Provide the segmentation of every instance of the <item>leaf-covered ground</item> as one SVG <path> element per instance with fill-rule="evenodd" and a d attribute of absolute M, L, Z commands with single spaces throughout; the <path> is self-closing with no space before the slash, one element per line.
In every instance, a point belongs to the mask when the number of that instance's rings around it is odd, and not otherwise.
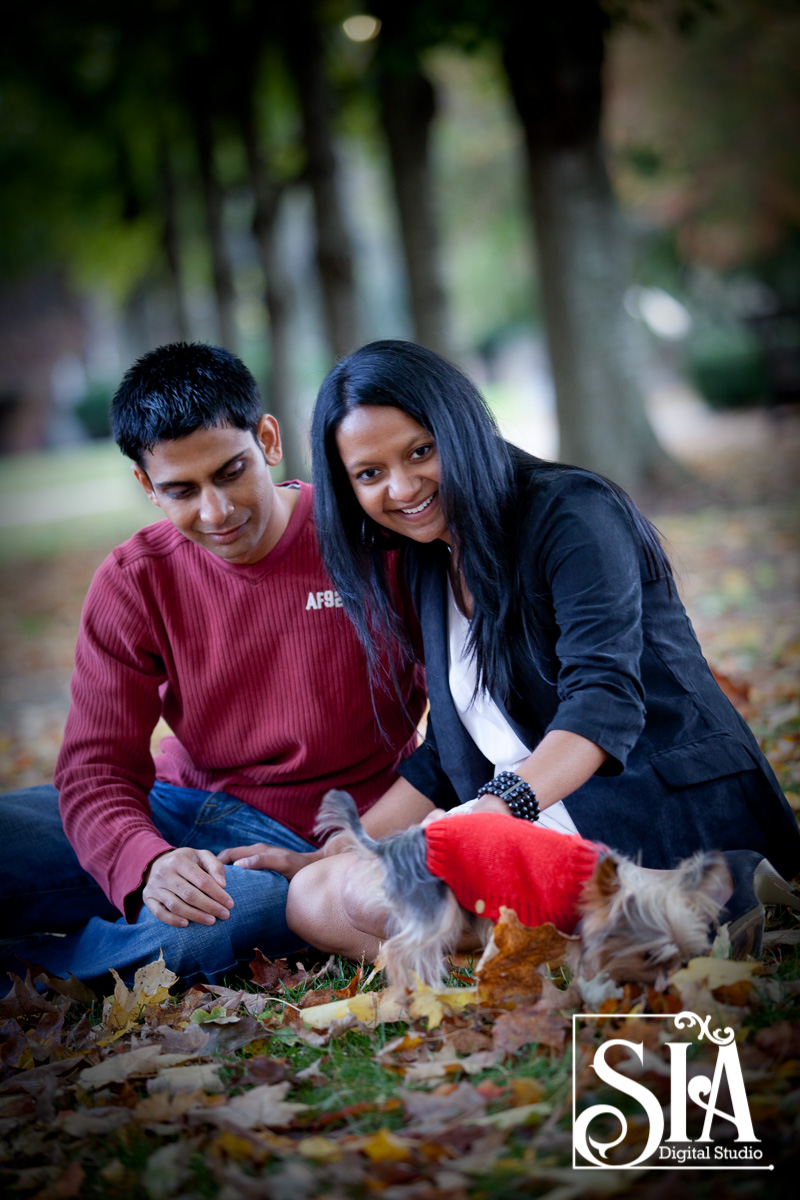
<path fill-rule="evenodd" d="M 182 993 L 162 963 L 150 965 L 129 991 L 110 977 L 100 996 L 22 968 L 0 1006 L 0 1187 L 8 1196 L 48 1198 L 91 1197 L 221 1197 L 386 1197 L 392 1200 L 638 1195 L 667 1200 L 686 1192 L 706 1197 L 795 1194 L 800 1140 L 800 922 L 788 910 L 772 909 L 763 963 L 731 964 L 721 943 L 717 957 L 695 961 L 660 991 L 594 989 L 577 978 L 571 944 L 528 933 L 509 918 L 499 938 L 506 948 L 476 978 L 470 963 L 458 964 L 448 989 L 399 997 L 386 991 L 383 978 L 339 962 L 270 963 L 256 957 L 249 978 Z M 669 544 L 685 599 L 707 657 L 759 736 L 794 806 L 800 805 L 800 623 L 798 619 L 797 420 L 791 419 L 763 428 L 756 444 L 734 438 L 694 448 L 695 481 L 676 492 L 643 499 Z M 647 1018 L 683 1009 L 712 1015 L 712 1028 L 734 1028 L 752 1117 L 769 1174 L 753 1167 L 691 1171 L 623 1169 L 648 1132 L 639 1107 L 631 1104 L 626 1148 L 609 1152 L 610 1169 L 572 1169 L 573 1076 L 580 1107 L 609 1099 L 590 1064 L 598 1044 L 613 1037 L 642 1040 L 649 1052 L 637 1077 L 668 1110 L 667 1023 Z M 4 664 L 0 774 L 4 789 L 49 779 L 61 736 L 78 614 L 89 577 L 108 547 L 72 548 L 69 553 L 2 564 L 0 622 Z M 714 1054 L 696 1037 L 690 1073 L 712 1075 Z M 714 1137 L 734 1151 L 732 1123 L 718 1120 Z M 605 1020 L 578 1022 L 573 1059 L 573 1014 L 601 1011 Z"/>
<path fill-rule="evenodd" d="M 250 982 L 228 988 L 199 986 L 174 995 L 174 976 L 159 961 L 140 971 L 131 990 L 119 982 L 100 1004 L 77 983 L 56 981 L 34 970 L 1 1001 L 0 1182 L 5 1194 L 39 1198 L 98 1197 L 351 1197 L 424 1198 L 646 1196 L 658 1200 L 678 1187 L 698 1195 L 748 1197 L 766 1176 L 747 1164 L 707 1174 L 625 1168 L 644 1148 L 649 1129 L 641 1111 L 630 1110 L 624 1152 L 610 1151 L 605 1168 L 573 1169 L 573 1084 L 579 1112 L 589 1104 L 619 1102 L 619 1094 L 598 1085 L 591 1061 L 602 1042 L 620 1038 L 643 1044 L 648 1054 L 635 1076 L 666 1110 L 670 1100 L 667 1021 L 648 1022 L 648 1014 L 709 1014 L 711 1030 L 735 1030 L 754 1132 L 772 1196 L 793 1196 L 800 1105 L 800 1024 L 797 1019 L 796 929 L 773 933 L 766 963 L 735 963 L 724 957 L 696 958 L 661 991 L 602 986 L 575 977 L 575 942 L 547 926 L 528 931 L 506 912 L 496 930 L 498 954 L 474 975 L 465 965 L 455 971 L 451 986 L 398 995 L 370 975 L 332 960 L 316 969 L 256 958 Z M 690 1075 L 713 1077 L 715 1053 L 694 1032 Z M 733 1124 L 716 1118 L 713 1146 L 737 1155 Z M 592 1134 L 613 1144 L 618 1131 L 601 1123 Z M 576 1023 L 571 1018 L 583 1011 L 604 1015 Z M 732 1111 L 724 1089 L 718 1107 Z"/>

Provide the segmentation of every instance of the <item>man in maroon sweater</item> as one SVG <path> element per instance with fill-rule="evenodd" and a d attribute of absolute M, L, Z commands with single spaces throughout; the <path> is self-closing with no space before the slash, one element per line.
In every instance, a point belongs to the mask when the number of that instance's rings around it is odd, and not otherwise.
<path fill-rule="evenodd" d="M 329 787 L 347 787 L 375 837 L 422 818 L 433 806 L 395 771 L 412 748 L 425 697 L 410 665 L 403 668 L 405 713 L 387 693 L 371 692 L 363 650 L 321 563 L 313 522 L 311 487 L 300 482 L 276 486 L 269 471 L 282 457 L 276 420 L 264 414 L 255 381 L 242 363 L 224 350 L 198 344 L 160 347 L 133 364 L 113 400 L 114 435 L 146 494 L 166 518 L 138 533 L 101 564 L 86 598 L 76 653 L 71 706 L 53 787 L 31 788 L 0 798 L 0 831 L 5 859 L 0 887 L 4 966 L 19 970 L 21 956 L 58 973 L 93 979 L 113 967 L 126 977 L 163 950 L 166 963 L 186 980 L 218 978 L 261 949 L 266 955 L 286 953 L 301 944 L 284 920 L 288 878 L 319 854 L 312 833 L 318 802 Z M 172 730 L 153 759 L 150 735 L 161 716 Z"/>

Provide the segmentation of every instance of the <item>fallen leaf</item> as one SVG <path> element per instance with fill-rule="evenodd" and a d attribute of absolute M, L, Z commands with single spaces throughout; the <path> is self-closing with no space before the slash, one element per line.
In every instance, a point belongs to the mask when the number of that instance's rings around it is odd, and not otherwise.
<path fill-rule="evenodd" d="M 252 1137 L 229 1130 L 222 1130 L 215 1137 L 210 1146 L 210 1151 L 232 1160 L 252 1162 L 259 1164 L 263 1162 L 269 1157 L 270 1151 L 260 1138 Z"/>
<path fill-rule="evenodd" d="M 510 1082 L 512 1099 L 512 1107 L 523 1107 L 542 1102 L 545 1095 L 545 1088 L 541 1081 L 530 1077 L 523 1076 L 512 1078 Z"/>
<path fill-rule="evenodd" d="M 377 1058 L 381 1060 L 390 1055 L 397 1053 L 409 1055 L 416 1051 L 426 1041 L 421 1034 L 409 1031 L 391 1040 L 379 1051 Z"/>
<path fill-rule="evenodd" d="M 301 1139 L 296 1145 L 297 1152 L 304 1157 L 320 1162 L 339 1162 L 343 1156 L 343 1151 L 336 1141 L 318 1135 Z"/>
<path fill-rule="evenodd" d="M 501 916 L 494 929 L 492 937 L 476 969 L 478 998 L 481 1005 L 492 1008 L 512 1008 L 519 1004 L 529 1004 L 539 999 L 545 991 L 546 980 L 541 968 L 545 966 L 554 967 L 576 958 L 581 939 L 560 933 L 550 922 L 532 929 L 523 925 L 512 910 L 501 908 Z M 548 1000 L 553 1003 L 557 990 L 551 985 L 548 989 Z"/>
<path fill-rule="evenodd" d="M 490 1125 L 497 1129 L 509 1129 L 519 1125 L 527 1125 L 550 1115 L 553 1110 L 552 1104 L 542 1101 L 527 1104 L 484 1116 L 476 1119 L 476 1123 L 484 1125 Z M 582 1190 L 581 1194 L 585 1194 Z"/>
<path fill-rule="evenodd" d="M 161 1046 L 150 1044 L 135 1050 L 114 1054 L 98 1064 L 81 1071 L 78 1077 L 81 1086 L 87 1091 L 92 1091 L 112 1083 L 121 1083 L 131 1077 L 144 1077 L 154 1075 L 160 1070 L 179 1063 L 185 1063 L 190 1056 L 183 1054 L 161 1054 Z"/>
<path fill-rule="evenodd" d="M 469 1075 L 478 1074 L 499 1064 L 503 1058 L 502 1052 L 496 1049 L 479 1051 L 456 1060 L 458 1069 Z"/>
<path fill-rule="evenodd" d="M 446 1015 L 453 1015 L 475 1005 L 477 1001 L 477 988 L 431 988 L 417 980 L 417 984 L 406 1005 L 408 1015 L 414 1020 L 427 1019 L 427 1029 L 431 1030 L 438 1027 Z"/>
<path fill-rule="evenodd" d="M 199 1025 L 191 1024 L 184 1029 L 176 1029 L 170 1026 L 158 1026 L 154 1032 L 159 1036 L 163 1052 L 193 1054 L 201 1052 L 206 1048 L 210 1040 L 210 1032 Z"/>
<path fill-rule="evenodd" d="M 161 953 L 158 959 L 135 971 L 133 988 L 129 989 L 112 967 L 110 972 L 116 981 L 113 996 L 106 998 L 103 1009 L 103 1027 L 108 1030 L 114 1040 L 137 1023 L 145 1010 L 163 1003 L 169 996 L 169 989 L 179 978 L 166 967 Z"/>
<path fill-rule="evenodd" d="M 208 1035 L 208 1041 L 203 1049 L 206 1054 L 229 1054 L 258 1041 L 263 1041 L 267 1033 L 263 1023 L 251 1016 L 237 1018 L 227 1017 L 206 1022 L 201 1027 Z"/>
<path fill-rule="evenodd" d="M 9 972 L 12 983 L 12 988 L 0 1002 L 0 1020 L 32 1015 L 37 1013 L 54 1012 L 60 1011 L 56 1005 L 46 999 L 39 993 L 34 985 L 31 975 L 31 970 L 29 965 L 24 981 L 17 973 Z M 37 975 L 41 973 L 41 968 L 35 968 Z"/>
<path fill-rule="evenodd" d="M 357 1022 L 371 1028 L 381 1023 L 398 1021 L 402 1017 L 403 1011 L 392 989 L 385 989 L 380 992 L 360 993 L 349 998 L 300 1010 L 299 1016 L 304 1026 L 313 1029 L 325 1028 L 336 1022 L 351 1016 Z"/>
<path fill-rule="evenodd" d="M 131 1111 L 124 1107 L 102 1107 L 59 1114 L 58 1120 L 59 1126 L 63 1131 L 74 1137 L 101 1136 L 116 1130 L 131 1120 Z"/>
<path fill-rule="evenodd" d="M 132 1111 L 135 1120 L 142 1124 L 164 1124 L 179 1121 L 188 1110 L 204 1103 L 205 1092 L 201 1090 L 193 1092 L 173 1092 L 164 1090 L 138 1101 Z"/>
<path fill-rule="evenodd" d="M 761 963 L 746 961 L 738 961 L 707 957 L 699 957 L 690 960 L 688 964 L 673 975 L 670 981 L 671 985 L 678 990 L 687 1008 L 693 1011 L 698 990 L 711 992 L 715 997 L 720 989 L 728 989 L 740 984 L 752 985 L 753 977 L 762 970 Z M 737 997 L 735 1004 L 747 1003 L 747 999 L 739 999 L 743 994 L 743 989 L 727 993 Z M 724 1002 L 723 995 L 716 997 Z M 751 989 L 747 987 L 748 997 Z"/>
<path fill-rule="evenodd" d="M 80 1058 L 56 1061 L 31 1068 L 23 1073 L 16 1074 L 0 1083 L 0 1094 L 9 1091 L 27 1091 L 35 1093 L 42 1088 L 47 1077 L 51 1075 L 59 1077 L 76 1071 L 86 1059 Z"/>
<path fill-rule="evenodd" d="M 38 1193 L 36 1200 L 69 1200 L 73 1197 L 80 1196 L 82 1191 L 85 1178 L 85 1170 L 79 1162 L 75 1161 L 69 1163 L 53 1182 L 45 1189 Z"/>
<path fill-rule="evenodd" d="M 776 1059 L 800 1059 L 800 1023 L 784 1020 L 762 1029 L 757 1032 L 754 1039 L 757 1046 L 766 1054 Z"/>
<path fill-rule="evenodd" d="M 6 1020 L 0 1027 L 0 1061 L 4 1066 L 14 1068 L 18 1067 L 22 1056 L 28 1048 L 27 1038 L 22 1027 L 16 1019 L 11 1018 Z"/>
<path fill-rule="evenodd" d="M 493 1050 L 493 1042 L 491 1036 L 486 1032 L 473 1026 L 463 1026 L 452 1029 L 448 1027 L 445 1033 L 448 1044 L 461 1054 L 474 1054 L 484 1050 Z"/>
<path fill-rule="evenodd" d="M 771 930 L 766 932 L 763 936 L 763 944 L 764 948 L 769 948 L 779 945 L 796 945 L 800 944 L 800 928 L 794 928 L 785 930 Z"/>
<path fill-rule="evenodd" d="M 564 1018 L 543 1013 L 537 1008 L 526 1007 L 503 1013 L 496 1020 L 493 1031 L 493 1040 L 497 1049 L 509 1053 L 514 1053 L 526 1044 L 542 1045 L 559 1053 L 564 1051 L 569 1024 Z"/>
<path fill-rule="evenodd" d="M 183 1139 L 159 1147 L 149 1156 L 144 1166 L 143 1175 L 144 1188 L 150 1200 L 166 1200 L 177 1193 L 183 1183 L 188 1180 L 192 1172 L 189 1163 L 193 1147 Z"/>
<path fill-rule="evenodd" d="M 232 1099 L 223 1107 L 211 1110 L 192 1110 L 192 1114 L 201 1120 L 223 1125 L 231 1125 L 245 1129 L 270 1128 L 283 1128 L 292 1124 L 297 1114 L 308 1110 L 308 1105 L 285 1101 L 291 1083 L 285 1081 L 275 1085 L 260 1085 Z"/>
<path fill-rule="evenodd" d="M 424 1129 L 428 1132 L 440 1130 L 455 1121 L 461 1122 L 485 1114 L 486 1110 L 486 1100 L 471 1083 L 463 1082 L 443 1094 L 432 1094 L 422 1091 L 404 1091 L 402 1095 L 404 1110 L 410 1123 L 408 1127 Z"/>
<path fill-rule="evenodd" d="M 285 958 L 269 959 L 256 947 L 255 957 L 249 964 L 252 981 L 268 992 L 294 988 L 309 978 L 308 973 L 304 970 L 291 971 Z"/>
<path fill-rule="evenodd" d="M 413 1140 L 396 1135 L 386 1128 L 381 1128 L 375 1134 L 359 1143 L 358 1148 L 369 1158 L 374 1162 L 405 1162 L 410 1160 L 413 1156 L 416 1144 Z"/>
<path fill-rule="evenodd" d="M 457 1075 L 460 1071 L 460 1061 L 457 1057 L 455 1049 L 450 1044 L 446 1044 L 425 1059 L 418 1058 L 403 1067 L 402 1072 L 407 1081 L 418 1082 L 439 1078 L 443 1078 L 448 1075 Z"/>
<path fill-rule="evenodd" d="M 96 994 L 87 984 L 71 975 L 64 979 L 43 970 L 35 978 L 35 982 L 41 984 L 57 993 L 85 1006 L 91 1007 L 97 998 Z"/>
<path fill-rule="evenodd" d="M 202 1091 L 210 1093 L 224 1092 L 225 1086 L 219 1077 L 220 1063 L 193 1063 L 189 1065 L 175 1066 L 160 1070 L 156 1076 L 147 1080 L 147 1091 L 151 1096 L 164 1091 L 172 1093 Z"/>

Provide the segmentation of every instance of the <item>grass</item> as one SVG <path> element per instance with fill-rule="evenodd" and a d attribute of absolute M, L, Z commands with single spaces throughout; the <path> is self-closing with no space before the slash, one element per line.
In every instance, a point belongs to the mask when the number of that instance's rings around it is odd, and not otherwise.
<path fill-rule="evenodd" d="M 0 476 L 0 562 L 49 558 L 65 550 L 107 544 L 109 548 L 157 518 L 158 514 L 146 500 L 131 476 L 129 465 L 112 441 L 99 441 L 5 458 Z"/>

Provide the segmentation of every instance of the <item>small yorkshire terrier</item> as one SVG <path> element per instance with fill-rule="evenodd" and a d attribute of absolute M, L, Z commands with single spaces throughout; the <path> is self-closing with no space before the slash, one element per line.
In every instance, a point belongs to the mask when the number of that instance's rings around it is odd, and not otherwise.
<path fill-rule="evenodd" d="M 382 961 L 390 981 L 411 989 L 415 976 L 429 986 L 437 986 L 443 978 L 445 956 L 455 950 L 464 932 L 473 931 L 485 946 L 502 905 L 514 910 L 522 923 L 531 927 L 550 921 L 562 932 L 581 934 L 581 973 L 586 979 L 603 971 L 616 982 L 656 983 L 689 958 L 708 952 L 715 920 L 732 890 L 733 880 L 721 853 L 696 853 L 673 870 L 659 871 L 644 868 L 600 844 L 499 813 L 479 812 L 444 818 L 375 840 L 364 831 L 354 801 L 346 791 L 330 790 L 319 809 L 316 832 L 336 831 L 370 868 L 359 899 L 387 913 L 387 939 L 382 946 Z"/>

